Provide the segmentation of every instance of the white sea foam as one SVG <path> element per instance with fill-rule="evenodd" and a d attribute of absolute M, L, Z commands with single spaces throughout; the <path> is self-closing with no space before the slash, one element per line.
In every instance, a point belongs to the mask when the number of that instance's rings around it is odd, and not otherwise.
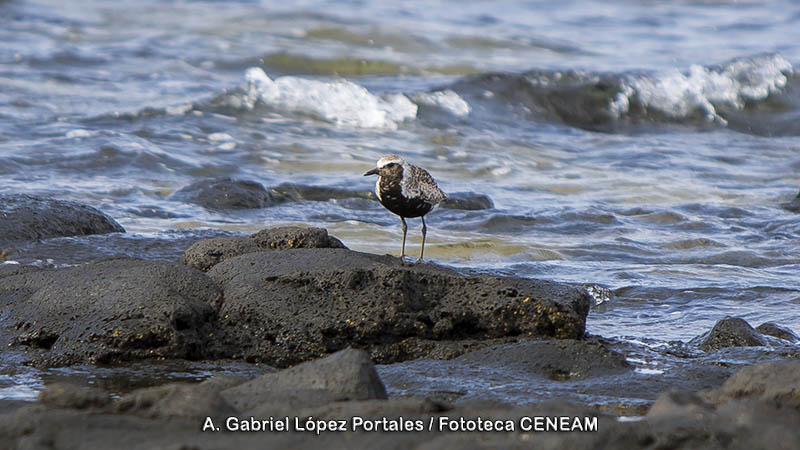
<path fill-rule="evenodd" d="M 271 80 L 261 68 L 250 68 L 245 72 L 246 106 L 253 108 L 256 102 L 260 101 L 274 108 L 311 115 L 340 126 L 349 126 L 363 128 L 385 128 L 394 129 L 401 121 L 416 118 L 417 106 L 402 94 L 380 96 L 370 93 L 366 88 L 346 80 L 326 82 L 291 76 L 286 76 Z"/>
<path fill-rule="evenodd" d="M 442 91 L 415 94 L 412 98 L 416 103 L 435 106 L 445 110 L 457 116 L 466 116 L 471 112 L 471 108 L 468 102 L 463 99 L 459 94 L 449 89 Z"/>
<path fill-rule="evenodd" d="M 208 139 L 212 142 L 227 141 L 233 141 L 234 139 L 231 135 L 223 132 L 216 132 L 208 135 Z"/>
<path fill-rule="evenodd" d="M 70 130 L 66 135 L 67 138 L 75 138 L 88 137 L 94 135 L 95 133 L 94 131 L 83 129 L 73 129 L 75 130 Z"/>
<path fill-rule="evenodd" d="M 648 108 L 654 109 L 675 118 L 685 117 L 697 110 L 703 111 L 708 121 L 726 122 L 717 113 L 715 106 L 723 104 L 741 108 L 747 100 L 762 100 L 785 86 L 787 82 L 787 74 L 792 72 L 792 64 L 780 55 L 765 55 L 756 57 L 741 59 L 716 67 L 690 66 L 688 73 L 673 70 L 654 74 L 638 74 L 629 76 L 621 83 L 621 89 L 610 106 L 610 111 L 618 117 L 627 113 L 633 100 Z"/>

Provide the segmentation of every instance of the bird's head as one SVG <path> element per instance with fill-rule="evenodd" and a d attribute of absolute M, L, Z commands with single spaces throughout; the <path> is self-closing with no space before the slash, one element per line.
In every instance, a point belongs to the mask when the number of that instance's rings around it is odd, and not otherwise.
<path fill-rule="evenodd" d="M 400 156 L 393 154 L 388 154 L 380 158 L 377 162 L 376 167 L 365 173 L 364 176 L 377 175 L 381 177 L 402 177 L 403 169 L 406 163 Z"/>

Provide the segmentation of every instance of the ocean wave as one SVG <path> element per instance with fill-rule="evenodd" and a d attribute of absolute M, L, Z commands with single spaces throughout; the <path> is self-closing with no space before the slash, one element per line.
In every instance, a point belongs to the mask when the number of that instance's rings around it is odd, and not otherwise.
<path fill-rule="evenodd" d="M 441 91 L 427 92 L 415 94 L 411 99 L 416 103 L 420 105 L 425 105 L 437 107 L 446 111 L 456 116 L 466 116 L 472 111 L 469 103 L 451 89 L 446 89 Z"/>
<path fill-rule="evenodd" d="M 788 81 L 787 75 L 793 72 L 791 63 L 779 55 L 762 55 L 755 57 L 739 59 L 718 66 L 706 67 L 693 64 L 686 73 L 675 70 L 653 74 L 639 74 L 623 76 L 619 84 L 619 91 L 609 106 L 610 111 L 616 118 L 630 113 L 632 103 L 637 103 L 643 107 L 656 110 L 674 118 L 683 118 L 700 111 L 708 121 L 718 121 L 722 124 L 727 124 L 726 120 L 717 113 L 717 106 L 726 105 L 742 110 L 746 103 L 764 100 L 771 94 L 779 91 L 785 87 Z"/>
<path fill-rule="evenodd" d="M 339 80 L 326 82 L 291 76 L 284 76 L 271 80 L 261 68 L 249 68 L 245 75 L 245 105 L 251 109 L 260 101 L 269 106 L 279 109 L 313 116 L 340 126 L 349 126 L 363 128 L 382 128 L 395 129 L 400 122 L 416 118 L 417 105 L 402 94 L 392 94 L 380 96 L 370 93 L 366 88 L 346 80 Z"/>
<path fill-rule="evenodd" d="M 495 73 L 466 77 L 447 87 L 474 105 L 485 105 L 481 110 L 497 116 L 507 116 L 509 111 L 526 119 L 561 122 L 575 127 L 608 132 L 625 131 L 633 127 L 673 124 L 700 128 L 727 127 L 748 133 L 770 135 L 800 135 L 800 126 L 796 119 L 800 111 L 800 98 L 792 87 L 798 80 L 791 63 L 780 54 L 763 54 L 732 60 L 721 64 L 705 66 L 695 65 L 683 71 L 676 69 L 657 72 L 599 73 L 580 71 L 530 71 L 518 74 Z"/>

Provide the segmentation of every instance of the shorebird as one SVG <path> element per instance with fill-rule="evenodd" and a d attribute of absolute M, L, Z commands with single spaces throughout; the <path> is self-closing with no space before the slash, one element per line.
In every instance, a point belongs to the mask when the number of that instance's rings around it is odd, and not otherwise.
<path fill-rule="evenodd" d="M 407 229 L 406 218 L 420 217 L 422 221 L 422 244 L 418 261 L 422 262 L 427 229 L 424 218 L 426 214 L 433 210 L 436 205 L 447 199 L 447 195 L 440 189 L 432 177 L 426 170 L 409 163 L 399 156 L 394 154 L 386 154 L 377 161 L 376 167 L 366 172 L 363 176 L 378 175 L 375 191 L 380 203 L 387 209 L 401 218 L 403 234 L 403 238 L 401 250 L 401 260 L 404 260 Z"/>

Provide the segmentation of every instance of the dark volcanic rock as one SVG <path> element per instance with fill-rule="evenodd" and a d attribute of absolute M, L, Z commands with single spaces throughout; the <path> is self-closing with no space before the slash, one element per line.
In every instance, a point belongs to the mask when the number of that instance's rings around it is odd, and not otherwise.
<path fill-rule="evenodd" d="M 62 408 L 82 409 L 103 407 L 111 403 L 112 400 L 110 394 L 100 389 L 92 387 L 83 387 L 65 383 L 54 383 L 47 386 L 38 396 L 38 402 L 51 407 Z"/>
<path fill-rule="evenodd" d="M 779 325 L 773 322 L 767 322 L 758 326 L 755 330 L 763 334 L 785 340 L 792 343 L 796 343 L 800 342 L 800 337 L 788 328 Z"/>
<path fill-rule="evenodd" d="M 255 209 L 273 205 L 285 201 L 281 198 L 276 198 L 259 183 L 251 181 L 228 178 L 219 178 L 215 179 L 204 180 L 194 183 L 179 190 L 172 195 L 173 199 L 196 204 L 209 209 Z"/>
<path fill-rule="evenodd" d="M 342 249 L 299 249 L 246 254 L 227 260 L 213 267 L 208 273 L 224 290 L 225 301 L 220 312 L 220 332 L 213 343 L 216 356 L 239 358 L 284 366 L 311 359 L 351 346 L 368 349 L 373 358 L 384 363 L 431 355 L 440 342 L 480 339 L 482 346 L 495 344 L 509 337 L 536 337 L 579 338 L 583 336 L 590 300 L 585 290 L 561 284 L 520 278 L 483 275 L 466 277 L 451 270 L 430 264 L 404 266 L 398 258 L 360 253 Z M 424 340 L 429 346 L 407 345 L 415 340 Z"/>
<path fill-rule="evenodd" d="M 789 202 L 781 204 L 782 205 L 780 206 L 789 211 L 797 213 L 800 213 L 800 193 L 798 193 L 798 195 Z"/>
<path fill-rule="evenodd" d="M 564 339 L 565 340 L 536 340 L 487 348 L 468 353 L 457 358 L 458 362 L 478 364 L 482 369 L 492 366 L 538 376 L 543 376 L 553 380 L 579 380 L 593 377 L 630 372 L 631 368 L 623 355 L 610 349 L 601 342 L 597 341 Z"/>
<path fill-rule="evenodd" d="M 346 248 L 336 237 L 329 236 L 327 230 L 319 228 L 309 228 L 290 226 L 284 226 L 262 230 L 248 237 L 237 237 L 217 238 L 200 241 L 191 246 L 181 257 L 180 262 L 203 271 L 207 271 L 215 265 L 227 259 L 244 254 L 268 250 L 298 248 Z"/>
<path fill-rule="evenodd" d="M 768 341 L 742 318 L 726 317 L 716 323 L 711 331 L 693 339 L 690 343 L 697 345 L 704 351 L 712 351 L 724 348 L 731 347 L 766 346 Z"/>
<path fill-rule="evenodd" d="M 102 390 L 49 385 L 36 404 L 0 414 L 0 448 L 79 448 L 87 450 L 114 448 L 235 448 L 241 450 L 272 448 L 295 448 L 464 449 L 528 448 L 533 449 L 644 449 L 717 448 L 740 449 L 764 448 L 793 449 L 800 440 L 800 401 L 800 361 L 769 363 L 744 369 L 732 377 L 719 389 L 698 393 L 669 390 L 662 395 L 642 420 L 621 422 L 609 415 L 561 401 L 534 404 L 518 407 L 491 402 L 465 402 L 454 405 L 415 397 L 382 400 L 372 365 L 362 352 L 349 350 L 315 361 L 231 387 L 228 380 L 142 389 L 113 401 Z M 397 432 L 379 431 L 401 421 L 412 426 L 420 422 L 420 430 Z M 476 429 L 479 419 L 486 429 L 487 422 L 503 431 L 450 431 L 450 427 L 463 430 L 470 421 Z M 275 431 L 264 429 L 261 421 L 280 422 L 286 417 L 288 430 Z M 376 421 L 372 432 L 354 431 L 355 419 Z M 522 427 L 544 427 L 548 418 L 572 431 L 535 428 L 526 430 Z M 275 400 L 302 399 L 281 409 Z M 343 420 L 344 431 L 330 431 L 328 427 Z M 305 427 L 316 422 L 319 427 L 304 432 L 295 428 L 296 424 Z M 210 418 L 217 430 L 201 431 Z M 231 423 L 236 429 L 256 432 L 228 432 Z M 310 392 L 319 394 L 312 402 Z"/>
<path fill-rule="evenodd" d="M 220 290 L 203 273 L 176 263 L 133 260 L 112 260 L 63 269 L 30 271 L 3 277 L 0 286 L 0 306 L 4 312 L 0 326 L 0 345 L 25 346 L 37 356 L 37 362 L 47 365 L 61 365 L 90 362 L 104 363 L 141 358 L 199 358 L 221 302 Z"/>
<path fill-rule="evenodd" d="M 720 388 L 698 393 L 671 391 L 662 394 L 653 406 L 642 423 L 646 428 L 638 430 L 638 442 L 648 442 L 648 448 L 732 448 L 739 449 L 762 448 L 795 448 L 800 439 L 800 394 L 800 361 L 787 361 L 763 364 L 747 367 L 730 377 Z"/>
<path fill-rule="evenodd" d="M 336 238 L 328 235 L 327 230 L 320 228 L 307 228 L 290 226 L 265 229 L 260 231 L 251 236 L 259 247 L 265 249 L 279 250 L 301 248 L 347 248 Z"/>
<path fill-rule="evenodd" d="M 202 240 L 191 245 L 180 258 L 180 262 L 185 265 L 204 271 L 208 271 L 213 266 L 229 258 L 249 253 L 263 251 L 251 237 L 240 236 L 242 237 L 224 237 Z"/>
<path fill-rule="evenodd" d="M 117 413 L 130 414 L 148 418 L 170 418 L 181 417 L 201 419 L 213 415 L 228 416 L 237 412 L 220 394 L 221 388 L 217 384 L 204 382 L 199 384 L 174 383 L 150 388 L 140 389 L 122 397 L 113 404 L 111 410 Z"/>
<path fill-rule="evenodd" d="M 471 192 L 457 192 L 455 193 L 448 193 L 448 199 L 444 201 L 441 205 L 442 208 L 464 210 L 477 210 L 492 209 L 494 205 L 491 199 L 487 195 Z"/>
<path fill-rule="evenodd" d="M 0 194 L 0 247 L 14 241 L 32 240 L 60 236 L 77 236 L 118 232 L 125 232 L 124 228 L 113 219 L 94 208 L 71 201 L 57 200 L 22 194 Z"/>
<path fill-rule="evenodd" d="M 240 411 L 246 411 L 264 404 L 286 403 L 288 407 L 311 406 L 318 400 L 320 405 L 328 403 L 333 400 L 354 400 L 387 399 L 386 390 L 369 357 L 363 350 L 345 349 L 325 358 L 306 362 L 278 372 L 265 374 L 255 379 L 222 392 L 223 396 Z M 303 398 L 287 398 L 286 392 L 301 393 Z"/>
<path fill-rule="evenodd" d="M 778 408 L 793 409 L 800 414 L 800 361 L 781 361 L 779 362 L 772 362 L 746 367 L 729 378 L 720 388 L 709 391 L 705 394 L 705 398 L 717 405 L 744 398 L 756 399 L 771 404 Z"/>

